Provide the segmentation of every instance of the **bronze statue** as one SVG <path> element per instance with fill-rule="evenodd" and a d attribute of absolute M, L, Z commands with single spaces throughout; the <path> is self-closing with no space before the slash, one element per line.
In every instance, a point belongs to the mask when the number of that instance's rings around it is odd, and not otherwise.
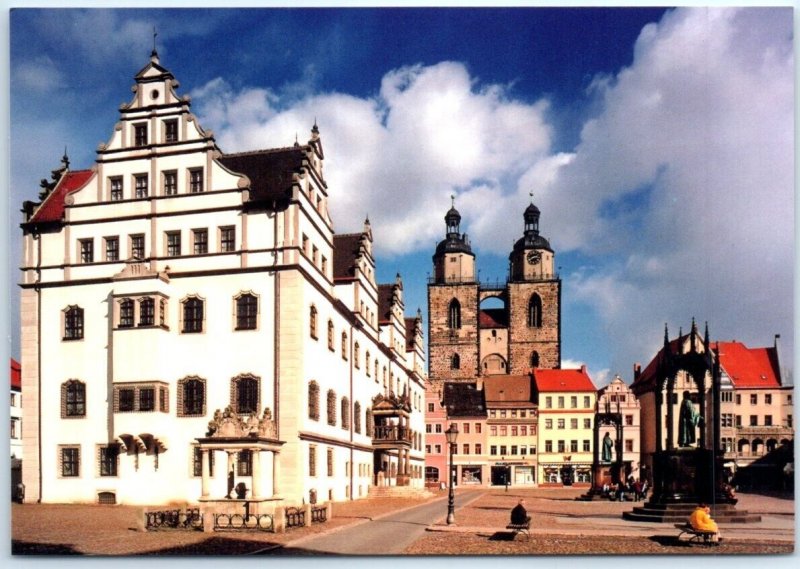
<path fill-rule="evenodd" d="M 611 439 L 610 435 L 607 431 L 602 442 L 602 461 L 608 463 L 612 462 L 612 451 L 614 444 L 613 440 Z"/>
<path fill-rule="evenodd" d="M 699 416 L 695 410 L 688 391 L 684 391 L 679 417 L 679 431 L 678 442 L 680 447 L 688 447 L 696 442 L 696 429 L 699 420 Z"/>

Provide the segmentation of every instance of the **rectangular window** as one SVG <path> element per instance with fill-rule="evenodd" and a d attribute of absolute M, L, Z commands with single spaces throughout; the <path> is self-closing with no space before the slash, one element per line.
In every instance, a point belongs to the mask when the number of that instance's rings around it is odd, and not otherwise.
<path fill-rule="evenodd" d="M 425 445 L 425 450 L 426 454 L 431 454 L 431 445 Z"/>
<path fill-rule="evenodd" d="M 772 426 L 772 415 L 765 415 L 764 420 L 764 425 L 767 426 Z"/>
<path fill-rule="evenodd" d="M 430 413 L 434 412 L 434 403 L 428 403 L 427 408 L 428 412 Z"/>
<path fill-rule="evenodd" d="M 139 305 L 139 326 L 153 326 L 155 322 L 155 301 L 151 298 L 147 297 L 140 300 Z"/>
<path fill-rule="evenodd" d="M 501 456 L 503 456 L 507 454 L 507 446 L 505 445 L 500 445 L 499 451 Z"/>
<path fill-rule="evenodd" d="M 550 440 L 546 440 L 545 443 L 545 452 L 548 453 L 552 453 L 553 449 L 552 441 Z"/>
<path fill-rule="evenodd" d="M 577 408 L 577 400 L 578 400 L 577 396 L 571 396 L 570 399 L 570 407 L 573 408 Z"/>
<path fill-rule="evenodd" d="M 592 427 L 590 418 L 585 418 L 583 422 L 583 428 L 586 429 L 591 429 Z"/>
<path fill-rule="evenodd" d="M 253 473 L 252 468 L 252 452 L 249 450 L 242 450 L 237 453 L 237 476 L 252 476 Z"/>
<path fill-rule="evenodd" d="M 470 432 L 470 424 L 468 423 L 463 423 L 462 426 L 462 433 L 467 434 L 471 433 Z"/>
<path fill-rule="evenodd" d="M 562 419 L 558 419 L 558 424 L 557 428 L 560 429 L 565 429 L 565 419 L 561 418 Z"/>
<path fill-rule="evenodd" d="M 168 171 L 163 173 L 164 191 L 164 195 L 170 196 L 178 194 L 177 187 L 177 172 L 173 171 Z"/>
<path fill-rule="evenodd" d="M 627 439 L 624 441 L 625 451 L 626 452 L 630 453 L 634 451 L 633 450 L 634 441 L 631 439 Z"/>
<path fill-rule="evenodd" d="M 105 237 L 105 260 L 110 262 L 114 262 L 119 260 L 119 237 Z"/>
<path fill-rule="evenodd" d="M 193 463 L 192 468 L 193 472 L 193 476 L 198 477 L 202 476 L 202 466 L 203 454 L 201 448 L 196 446 L 193 449 Z M 209 465 L 210 475 L 212 478 L 214 474 L 214 453 L 210 450 L 207 454 L 210 461 Z"/>
<path fill-rule="evenodd" d="M 571 440 L 570 443 L 570 451 L 573 452 L 578 452 L 578 441 L 576 440 Z"/>
<path fill-rule="evenodd" d="M 475 423 L 475 433 L 477 434 L 481 434 L 482 432 L 482 425 L 479 423 Z"/>
<path fill-rule="evenodd" d="M 495 445 L 491 445 L 490 448 L 490 454 L 494 456 L 498 455 L 497 454 L 497 446 Z"/>
<path fill-rule="evenodd" d="M 751 394 L 750 397 L 750 404 L 753 405 L 757 405 L 758 403 L 758 395 L 756 394 Z"/>
<path fill-rule="evenodd" d="M 119 304 L 119 328 L 128 328 L 133 327 L 134 321 L 134 304 L 133 300 L 125 298 Z"/>
<path fill-rule="evenodd" d="M 131 388 L 121 388 L 118 392 L 118 408 L 120 412 L 127 412 L 134 411 L 135 407 L 135 390 Z"/>
<path fill-rule="evenodd" d="M 193 237 L 193 250 L 195 255 L 208 253 L 208 229 L 196 229 L 192 231 Z"/>
<path fill-rule="evenodd" d="M 490 426 L 490 436 L 497 436 L 497 426 L 493 426 Z"/>
<path fill-rule="evenodd" d="M 591 406 L 591 400 L 590 396 L 584 396 L 583 405 L 584 408 L 590 408 Z"/>
<path fill-rule="evenodd" d="M 516 426 L 512 426 L 511 429 L 511 436 L 518 436 L 518 427 Z"/>
<path fill-rule="evenodd" d="M 772 395 L 770 394 L 765 394 L 764 397 L 764 401 L 765 405 L 771 405 L 772 403 Z"/>
<path fill-rule="evenodd" d="M 115 444 L 108 446 L 99 447 L 99 472 L 100 476 L 105 476 L 112 477 L 117 476 L 117 466 L 118 448 Z"/>
<path fill-rule="evenodd" d="M 168 143 L 178 141 L 178 120 L 167 120 L 163 122 L 164 126 L 164 141 Z"/>
<path fill-rule="evenodd" d="M 736 401 L 736 405 L 741 405 L 742 403 L 742 399 L 741 394 L 737 394 L 735 395 Z"/>
<path fill-rule="evenodd" d="M 438 433 L 442 433 L 442 425 L 438 423 L 435 426 L 435 432 Z"/>
<path fill-rule="evenodd" d="M 545 399 L 545 408 L 549 409 L 552 408 L 552 398 L 551 396 L 547 396 Z"/>
<path fill-rule="evenodd" d="M 759 416 L 755 415 L 750 415 L 749 420 L 749 425 L 752 426 L 757 426 L 758 424 L 757 417 Z"/>
<path fill-rule="evenodd" d="M 334 454 L 333 449 L 329 448 L 327 450 L 327 474 L 330 478 L 334 476 Z"/>
<path fill-rule="evenodd" d="M 110 201 L 121 201 L 123 198 L 123 181 L 122 177 L 115 177 L 110 179 Z"/>
<path fill-rule="evenodd" d="M 507 414 L 506 410 L 500 410 L 500 418 L 506 418 Z"/>
<path fill-rule="evenodd" d="M 520 448 L 520 453 L 523 457 L 524 456 L 527 454 L 527 446 L 525 445 L 521 445 Z"/>
<path fill-rule="evenodd" d="M 557 452 L 561 453 L 565 452 L 566 445 L 564 440 L 559 440 L 557 443 Z"/>
<path fill-rule="evenodd" d="M 573 429 L 577 429 L 578 427 L 578 420 L 577 418 L 574 418 L 570 419 L 570 428 Z"/>
<path fill-rule="evenodd" d="M 520 427 L 520 436 L 524 437 L 527 436 L 527 426 L 523 425 L 521 426 Z"/>
<path fill-rule="evenodd" d="M 180 231 L 171 231 L 166 233 L 167 245 L 167 256 L 172 257 L 181 255 L 181 235 Z"/>
<path fill-rule="evenodd" d="M 582 448 L 583 452 L 590 452 L 590 440 L 586 439 L 584 440 L 583 441 L 583 446 Z"/>
<path fill-rule="evenodd" d="M 143 259 L 145 255 L 145 242 L 143 234 L 135 234 L 130 236 L 131 257 L 137 259 Z"/>
<path fill-rule="evenodd" d="M 147 145 L 147 130 L 147 124 L 140 124 L 134 125 L 134 145 L 138 147 Z"/>
<path fill-rule="evenodd" d="M 139 411 L 153 411 L 155 408 L 155 388 L 142 388 L 139 392 Z"/>
<path fill-rule="evenodd" d="M 316 445 L 309 445 L 309 453 L 308 457 L 309 463 L 309 476 L 316 476 Z"/>
<path fill-rule="evenodd" d="M 479 455 L 482 454 L 482 446 L 480 443 L 476 443 L 475 446 L 475 454 Z"/>
<path fill-rule="evenodd" d="M 732 402 L 733 400 L 733 395 L 732 391 L 723 391 L 721 394 L 721 401 L 724 402 Z"/>
<path fill-rule="evenodd" d="M 738 427 L 742 427 L 742 416 L 740 415 L 736 415 L 735 418 L 735 426 Z"/>
<path fill-rule="evenodd" d="M 134 175 L 135 183 L 135 198 L 146 198 L 148 195 L 148 179 L 147 175 Z"/>
<path fill-rule="evenodd" d="M 441 454 L 441 445 L 437 444 L 435 446 L 435 454 Z"/>
<path fill-rule="evenodd" d="M 788 414 L 786 418 L 787 424 L 788 427 L 792 428 L 793 426 L 793 416 L 790 414 Z"/>
<path fill-rule="evenodd" d="M 504 426 L 500 426 L 500 436 L 507 436 L 507 426 L 503 425 Z"/>
<path fill-rule="evenodd" d="M 93 263 L 93 239 L 79 239 L 80 255 L 81 263 Z"/>
<path fill-rule="evenodd" d="M 558 408 L 561 409 L 565 408 L 565 400 L 564 396 L 558 396 L 557 400 L 558 402 Z"/>
<path fill-rule="evenodd" d="M 432 433 L 432 425 L 430 424 L 426 424 L 426 433 L 428 434 Z"/>
<path fill-rule="evenodd" d="M 235 228 L 231 226 L 229 227 L 220 227 L 220 252 L 231 252 L 235 251 Z"/>
<path fill-rule="evenodd" d="M 203 182 L 203 169 L 194 169 L 190 171 L 190 193 L 199 193 L 204 191 Z"/>
<path fill-rule="evenodd" d="M 470 453 L 470 445 L 468 444 L 463 444 L 462 447 L 462 454 L 467 455 L 471 454 Z"/>
<path fill-rule="evenodd" d="M 549 418 L 547 419 L 545 419 L 545 429 L 552 429 L 553 427 L 553 420 Z"/>
<path fill-rule="evenodd" d="M 634 421 L 634 417 L 635 416 L 627 414 L 629 415 L 625 415 L 625 425 L 630 426 L 632 426 Z"/>
<path fill-rule="evenodd" d="M 518 449 L 517 445 L 511 445 L 510 450 L 510 454 L 513 455 L 517 455 L 518 453 Z"/>
<path fill-rule="evenodd" d="M 17 427 L 18 419 L 11 419 L 10 424 L 10 438 L 15 439 L 19 438 L 18 431 Z"/>
<path fill-rule="evenodd" d="M 61 473 L 62 477 L 80 477 L 80 447 L 61 447 Z"/>

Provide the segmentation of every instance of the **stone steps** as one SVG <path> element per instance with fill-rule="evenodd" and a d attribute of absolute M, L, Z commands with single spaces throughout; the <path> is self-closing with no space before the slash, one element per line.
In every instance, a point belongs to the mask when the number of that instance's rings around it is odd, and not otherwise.
<path fill-rule="evenodd" d="M 631 521 L 663 523 L 685 522 L 694 510 L 697 505 L 684 503 L 653 503 L 649 502 L 639 507 L 634 507 L 632 511 L 623 513 L 623 519 Z M 756 523 L 761 521 L 761 515 L 752 514 L 744 510 L 737 510 L 734 504 L 718 504 L 712 507 L 711 516 L 717 523 Z"/>

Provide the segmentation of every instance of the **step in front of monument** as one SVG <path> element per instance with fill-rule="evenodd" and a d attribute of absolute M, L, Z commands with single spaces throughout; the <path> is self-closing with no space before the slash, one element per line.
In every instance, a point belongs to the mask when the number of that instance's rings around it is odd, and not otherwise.
<path fill-rule="evenodd" d="M 696 506 L 689 504 L 652 504 L 648 503 L 641 507 L 634 507 L 632 511 L 623 513 L 623 519 L 631 521 L 663 523 L 685 522 L 694 510 Z M 761 521 L 761 515 L 753 514 L 743 510 L 737 510 L 733 504 L 721 504 L 712 508 L 712 518 L 719 523 L 756 523 Z"/>

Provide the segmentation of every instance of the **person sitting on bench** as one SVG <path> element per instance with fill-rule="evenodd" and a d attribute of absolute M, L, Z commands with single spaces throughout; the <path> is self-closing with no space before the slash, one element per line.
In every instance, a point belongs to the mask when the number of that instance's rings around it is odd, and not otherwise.
<path fill-rule="evenodd" d="M 717 523 L 712 520 L 710 516 L 710 507 L 704 503 L 700 503 L 690 516 L 689 522 L 693 529 L 697 531 L 712 533 L 711 542 L 715 543 L 722 539 L 719 530 Z"/>
<path fill-rule="evenodd" d="M 527 511 L 524 505 L 524 499 L 520 499 L 518 504 L 512 509 L 511 514 L 511 525 L 525 525 L 529 523 L 531 519 L 531 517 L 527 515 Z"/>

